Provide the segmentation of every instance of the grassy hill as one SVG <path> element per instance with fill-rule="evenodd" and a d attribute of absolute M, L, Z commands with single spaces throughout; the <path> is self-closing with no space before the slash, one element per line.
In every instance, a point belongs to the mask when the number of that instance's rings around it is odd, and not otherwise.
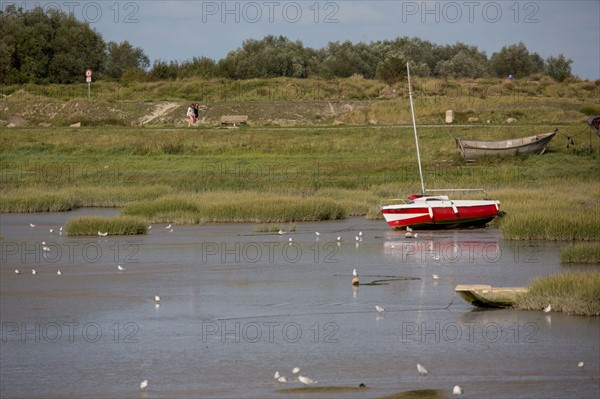
<path fill-rule="evenodd" d="M 407 83 L 403 82 L 391 87 L 378 81 L 353 77 L 346 79 L 256 79 L 243 81 L 211 80 L 190 80 L 134 83 L 123 85 L 111 82 L 93 82 L 89 100 L 87 85 L 44 85 L 7 86 L 0 89 L 0 126 L 10 123 L 11 118 L 20 117 L 30 126 L 40 125 L 66 126 L 79 122 L 84 126 L 131 126 L 139 123 L 141 118 L 152 113 L 158 103 L 174 103 L 178 106 L 151 121 L 149 125 L 168 126 L 185 126 L 185 112 L 190 102 L 199 102 L 206 126 L 216 124 L 222 115 L 241 114 L 248 115 L 251 123 L 257 125 L 325 125 L 334 123 L 387 125 L 410 123 Z M 574 123 L 582 121 L 587 115 L 600 113 L 600 106 L 597 93 L 600 89 L 600 81 L 574 81 L 558 83 L 546 77 L 533 77 L 529 80 L 508 81 L 497 79 L 457 80 L 442 80 L 426 78 L 414 78 L 413 91 L 419 124 L 443 123 L 445 111 L 451 109 L 455 111 L 456 123 L 488 123 L 499 124 L 512 117 L 522 124 L 549 123 Z"/>

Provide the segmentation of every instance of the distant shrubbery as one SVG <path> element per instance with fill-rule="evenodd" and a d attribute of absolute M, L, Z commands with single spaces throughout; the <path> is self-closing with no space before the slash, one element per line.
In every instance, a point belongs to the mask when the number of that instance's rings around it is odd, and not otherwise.
<path fill-rule="evenodd" d="M 323 49 L 306 48 L 301 41 L 292 41 L 283 36 L 266 35 L 262 40 L 246 39 L 240 48 L 228 53 L 226 57 L 217 61 L 202 56 L 181 62 L 176 61 L 156 60 L 151 67 L 149 59 L 140 48 L 135 48 L 126 41 L 119 43 L 105 43 L 101 35 L 86 23 L 78 21 L 74 17 L 53 9 L 46 11 L 39 7 L 26 12 L 9 4 L 4 11 L 0 11 L 0 84 L 43 83 L 72 83 L 80 80 L 86 68 L 93 69 L 95 79 L 120 80 L 124 83 L 147 80 L 168 80 L 194 77 L 211 78 L 244 79 L 282 77 L 304 78 L 312 76 L 345 78 L 355 75 L 368 79 L 378 79 L 391 84 L 403 78 L 404 65 L 410 61 L 415 75 L 454 78 L 506 77 L 510 74 L 519 77 L 544 73 L 559 82 L 571 77 L 571 61 L 561 54 L 557 57 L 550 57 L 545 61 L 536 53 L 530 53 L 523 43 L 508 45 L 489 57 L 477 47 L 458 42 L 452 45 L 438 45 L 422 39 L 405 37 L 368 43 L 331 42 Z"/>

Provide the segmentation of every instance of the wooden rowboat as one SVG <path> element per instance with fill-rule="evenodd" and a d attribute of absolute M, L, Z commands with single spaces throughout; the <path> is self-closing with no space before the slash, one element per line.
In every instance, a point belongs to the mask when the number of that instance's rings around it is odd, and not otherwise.
<path fill-rule="evenodd" d="M 459 151 L 466 161 L 472 162 L 483 156 L 508 156 L 520 154 L 534 154 L 539 155 L 545 152 L 546 147 L 555 135 L 557 134 L 558 130 L 552 131 L 554 132 L 520 138 L 496 141 L 464 140 L 460 138 L 455 138 L 456 144 Z"/>
<path fill-rule="evenodd" d="M 518 296 L 528 291 L 527 287 L 493 287 L 489 285 L 457 285 L 455 290 L 461 297 L 474 306 L 487 308 L 492 307 L 511 307 L 515 302 Z"/>

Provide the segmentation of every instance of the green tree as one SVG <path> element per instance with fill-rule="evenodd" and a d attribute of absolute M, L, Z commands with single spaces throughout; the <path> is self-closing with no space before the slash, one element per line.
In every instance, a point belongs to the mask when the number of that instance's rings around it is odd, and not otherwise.
<path fill-rule="evenodd" d="M 450 60 L 442 61 L 438 62 L 435 72 L 437 76 L 459 78 L 479 78 L 487 75 L 487 59 L 482 58 L 478 58 L 464 51 L 460 51 Z"/>
<path fill-rule="evenodd" d="M 543 59 L 541 66 L 540 63 L 541 57 L 536 53 L 530 54 L 524 43 L 520 42 L 519 44 L 515 44 L 503 47 L 499 52 L 493 54 L 490 60 L 491 70 L 499 77 L 505 77 L 511 74 L 518 76 L 527 76 L 533 73 L 542 72 L 543 64 Z"/>
<path fill-rule="evenodd" d="M 545 74 L 549 76 L 555 80 L 561 82 L 570 77 L 572 77 L 571 70 L 571 64 L 574 62 L 570 59 L 566 59 L 562 53 L 557 57 L 553 57 L 551 56 L 546 59 Z"/>
<path fill-rule="evenodd" d="M 63 18 L 59 27 L 57 27 L 54 38 L 51 44 L 53 51 L 53 55 L 49 63 L 49 81 L 55 83 L 73 83 L 85 81 L 84 74 L 86 69 L 91 69 L 96 72 L 96 77 L 101 76 L 105 58 L 105 44 L 101 36 L 86 24 L 81 23 L 72 17 Z"/>
<path fill-rule="evenodd" d="M 127 70 L 134 69 L 132 70 L 139 69 L 146 70 L 150 65 L 150 61 L 144 52 L 140 47 L 134 47 L 126 40 L 120 43 L 112 42 L 107 43 L 107 57 L 104 71 L 107 76 L 116 79 L 120 79 Z"/>
<path fill-rule="evenodd" d="M 9 4 L 0 15 L 0 83 L 46 83 L 50 82 L 69 83 L 82 80 L 86 67 L 101 72 L 104 55 L 104 42 L 101 36 L 86 23 L 79 22 L 73 17 L 54 9 L 49 9 L 46 13 L 40 6 L 29 11 L 25 11 Z"/>
<path fill-rule="evenodd" d="M 390 56 L 378 65 L 377 70 L 377 78 L 383 81 L 391 86 L 402 79 L 406 76 L 406 60 L 400 56 Z"/>

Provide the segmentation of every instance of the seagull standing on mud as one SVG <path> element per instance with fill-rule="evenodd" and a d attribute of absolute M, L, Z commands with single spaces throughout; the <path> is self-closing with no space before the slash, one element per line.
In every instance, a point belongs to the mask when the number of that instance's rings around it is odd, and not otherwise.
<path fill-rule="evenodd" d="M 427 369 L 423 366 L 421 364 L 417 364 L 417 369 L 420 375 L 427 375 L 428 373 Z"/>
<path fill-rule="evenodd" d="M 380 307 L 382 306 L 376 305 L 375 308 L 378 313 L 382 313 L 384 312 L 384 308 Z"/>

